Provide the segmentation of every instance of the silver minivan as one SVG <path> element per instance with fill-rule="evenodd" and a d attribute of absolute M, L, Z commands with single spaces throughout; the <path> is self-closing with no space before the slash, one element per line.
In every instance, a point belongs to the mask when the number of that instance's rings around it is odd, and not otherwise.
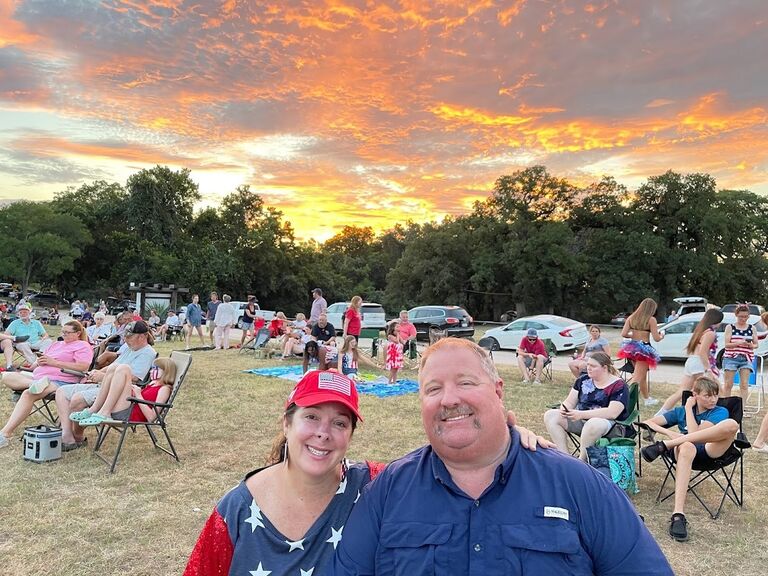
<path fill-rule="evenodd" d="M 384 307 L 377 303 L 364 302 L 361 306 L 362 322 L 362 328 L 372 328 L 382 330 L 386 329 L 386 321 Z M 343 316 L 350 304 L 349 302 L 338 302 L 328 306 L 327 312 L 328 322 L 332 324 L 338 335 L 343 332 Z"/>

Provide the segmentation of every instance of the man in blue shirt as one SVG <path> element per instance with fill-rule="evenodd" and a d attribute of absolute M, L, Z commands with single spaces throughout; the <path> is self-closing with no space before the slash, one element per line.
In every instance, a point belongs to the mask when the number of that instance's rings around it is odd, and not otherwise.
<path fill-rule="evenodd" d="M 334 561 L 333 575 L 435 574 L 440 575 L 537 574 L 673 574 L 669 564 L 623 492 L 602 475 L 580 461 L 553 450 L 530 452 L 520 449 L 519 435 L 507 427 L 503 398 L 503 383 L 487 353 L 470 340 L 442 339 L 423 354 L 419 376 L 422 420 L 430 444 L 390 464 L 365 490 L 348 521 Z"/>
<path fill-rule="evenodd" d="M 676 461 L 674 511 L 670 521 L 669 533 L 676 541 L 683 542 L 688 540 L 687 520 L 684 514 L 684 506 L 693 467 L 712 459 L 722 456 L 732 444 L 739 430 L 739 424 L 730 418 L 727 408 L 717 405 L 719 394 L 719 382 L 703 376 L 696 379 L 693 386 L 693 394 L 687 400 L 684 406 L 678 406 L 673 410 L 645 421 L 642 426 L 664 435 L 669 439 L 644 447 L 641 454 L 646 461 L 651 462 L 666 452 Z M 679 433 L 669 428 L 678 425 Z"/>

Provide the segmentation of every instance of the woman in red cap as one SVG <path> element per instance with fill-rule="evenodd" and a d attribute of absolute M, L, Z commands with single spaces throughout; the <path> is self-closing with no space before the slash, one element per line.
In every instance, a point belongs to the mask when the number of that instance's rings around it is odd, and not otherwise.
<path fill-rule="evenodd" d="M 184 576 L 268 575 L 277 576 L 285 574 L 312 576 L 325 574 L 338 544 L 346 521 L 364 486 L 374 478 L 385 465 L 371 462 L 352 463 L 346 460 L 345 455 L 357 422 L 362 420 L 358 405 L 358 394 L 353 381 L 337 371 L 318 371 L 308 372 L 297 384 L 288 398 L 282 420 L 282 429 L 276 439 L 266 466 L 247 474 L 244 480 L 221 499 L 207 521 L 190 557 Z M 517 428 L 526 439 L 524 446 L 537 441 L 526 429 Z"/>

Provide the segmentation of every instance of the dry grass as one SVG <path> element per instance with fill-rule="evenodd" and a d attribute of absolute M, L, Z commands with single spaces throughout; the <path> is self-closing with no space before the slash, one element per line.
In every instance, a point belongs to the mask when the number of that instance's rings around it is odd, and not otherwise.
<path fill-rule="evenodd" d="M 168 422 L 182 459 L 179 465 L 162 453 L 154 452 L 144 432 L 129 437 L 116 473 L 109 476 L 105 465 L 87 450 L 75 451 L 55 463 L 38 464 L 22 461 L 20 444 L 0 451 L 0 575 L 96 575 L 129 572 L 136 575 L 180 574 L 203 523 L 217 500 L 248 471 L 260 465 L 270 445 L 283 402 L 292 385 L 288 381 L 245 374 L 240 370 L 276 362 L 254 360 L 252 355 L 229 352 L 195 352 L 191 372 Z M 768 459 L 752 453 L 746 455 L 746 506 L 741 510 L 727 504 L 720 520 L 712 521 L 697 504 L 690 502 L 691 542 L 676 544 L 665 534 L 672 503 L 654 504 L 663 467 L 660 462 L 644 467 L 640 493 L 632 498 L 679 575 L 706 573 L 710 576 L 738 572 L 743 575 L 763 574 L 768 523 L 764 521 L 768 491 L 764 479 L 768 473 Z M 388 461 L 424 443 L 416 395 L 385 399 L 363 396 L 362 407 L 366 420 L 353 439 L 350 457 Z M 565 397 L 568 377 L 558 374 L 555 383 L 533 388 L 517 384 L 517 371 L 501 370 L 507 383 L 507 405 L 515 409 L 521 422 L 543 433 L 542 414 L 546 405 Z M 0 402 L 0 418 L 6 418 L 12 406 L 5 395 Z M 746 421 L 747 433 L 753 438 L 759 422 L 753 418 Z M 173 346 L 160 343 L 160 353 L 167 354 Z M 704 492 L 714 498 L 714 490 Z"/>

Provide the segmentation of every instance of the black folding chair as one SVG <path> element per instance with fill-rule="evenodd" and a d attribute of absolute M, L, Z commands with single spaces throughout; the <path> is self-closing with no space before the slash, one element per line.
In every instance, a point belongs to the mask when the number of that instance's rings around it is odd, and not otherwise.
<path fill-rule="evenodd" d="M 478 342 L 479 346 L 484 349 L 488 352 L 490 358 L 493 359 L 493 351 L 496 346 L 496 342 L 493 338 L 489 337 L 482 337 Z"/>
<path fill-rule="evenodd" d="M 153 408 L 157 416 L 152 422 L 144 421 L 135 421 L 129 420 L 117 423 L 106 423 L 97 427 L 97 438 L 93 452 L 110 467 L 109 472 L 113 474 L 129 428 L 135 431 L 140 425 L 145 428 L 155 448 L 160 450 L 171 456 L 179 463 L 179 458 L 170 438 L 167 428 L 167 416 L 174 403 L 179 390 L 185 379 L 192 361 L 192 354 L 176 351 L 172 351 L 170 357 L 176 365 L 176 377 L 172 391 L 167 402 L 159 403 L 133 397 L 128 399 L 131 403 L 131 407 L 137 404 L 143 404 Z M 106 458 L 99 452 L 108 434 L 112 428 L 120 432 L 120 438 L 115 452 L 111 461 Z M 160 445 L 154 429 L 160 428 L 165 437 L 167 447 Z"/>
<path fill-rule="evenodd" d="M 742 507 L 744 499 L 744 473 L 743 454 L 751 445 L 743 431 L 742 423 L 743 417 L 743 405 L 740 397 L 734 397 L 719 398 L 718 405 L 727 408 L 730 418 L 736 421 L 739 425 L 739 431 L 733 443 L 723 455 L 718 458 L 708 459 L 701 463 L 697 462 L 692 471 L 692 476 L 689 482 L 688 490 L 708 512 L 712 519 L 718 518 L 728 497 L 737 507 Z M 705 502 L 697 490 L 698 486 L 710 479 L 722 490 L 722 495 L 715 513 Z M 657 495 L 656 502 L 663 502 L 674 495 L 674 485 L 671 492 L 662 497 L 664 489 L 669 479 L 675 480 L 676 463 L 670 453 L 663 453 L 661 458 L 667 468 L 667 473 Z M 691 391 L 684 391 L 682 401 L 683 406 L 691 394 Z"/>

